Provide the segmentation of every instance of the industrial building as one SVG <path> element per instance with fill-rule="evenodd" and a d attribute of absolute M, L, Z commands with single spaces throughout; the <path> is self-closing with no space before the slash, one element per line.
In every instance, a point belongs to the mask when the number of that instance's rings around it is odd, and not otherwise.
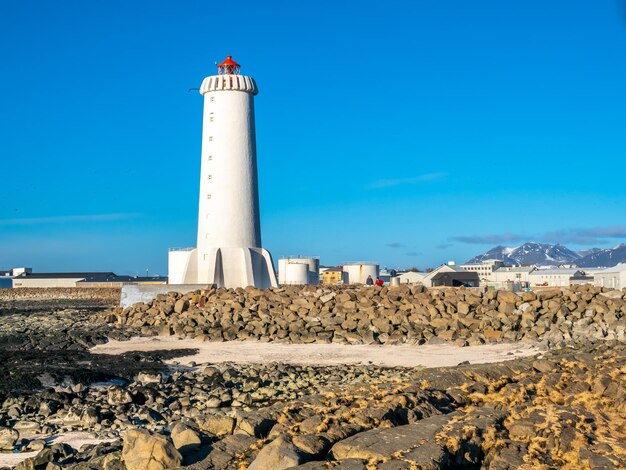
<path fill-rule="evenodd" d="M 594 274 L 594 284 L 597 286 L 620 290 L 626 288 L 626 263 L 621 263 L 613 267 L 597 271 Z"/>

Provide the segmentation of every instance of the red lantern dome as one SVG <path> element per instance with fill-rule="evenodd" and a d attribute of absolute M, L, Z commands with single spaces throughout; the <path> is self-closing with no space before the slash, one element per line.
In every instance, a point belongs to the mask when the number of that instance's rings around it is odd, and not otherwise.
<path fill-rule="evenodd" d="M 230 55 L 222 62 L 218 66 L 218 75 L 224 75 L 226 74 L 231 75 L 239 75 L 240 71 L 240 65 L 234 61 Z"/>

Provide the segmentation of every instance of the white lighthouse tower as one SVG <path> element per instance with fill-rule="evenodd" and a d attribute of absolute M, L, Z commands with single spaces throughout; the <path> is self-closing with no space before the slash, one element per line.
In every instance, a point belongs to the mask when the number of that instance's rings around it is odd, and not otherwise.
<path fill-rule="evenodd" d="M 255 286 L 261 288 L 278 286 L 270 253 L 262 247 L 261 242 L 254 111 L 254 96 L 259 92 L 254 79 L 240 74 L 240 67 L 230 56 L 218 66 L 218 74 L 204 78 L 199 92 L 204 96 L 204 104 L 197 245 L 195 249 L 169 250 L 169 284 L 215 284 L 220 287 L 238 287 Z"/>

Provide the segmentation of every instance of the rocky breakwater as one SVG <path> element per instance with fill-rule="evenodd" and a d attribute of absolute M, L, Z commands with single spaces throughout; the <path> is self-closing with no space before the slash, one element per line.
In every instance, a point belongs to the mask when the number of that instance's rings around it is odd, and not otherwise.
<path fill-rule="evenodd" d="M 23 314 L 31 312 L 48 312 L 66 309 L 76 309 L 92 311 L 102 310 L 119 304 L 120 298 L 120 288 L 15 288 L 13 289 L 0 289 L 0 316 L 8 314 L 18 313 Z"/>
<path fill-rule="evenodd" d="M 0 301 L 21 300 L 31 301 L 40 300 L 58 300 L 63 299 L 86 300 L 96 300 L 111 303 L 118 303 L 120 298 L 120 288 L 28 288 L 0 289 Z"/>
<path fill-rule="evenodd" d="M 183 295 L 174 292 L 159 295 L 151 303 L 141 303 L 101 315 L 100 319 L 119 329 L 133 330 L 142 335 L 171 335 L 208 341 L 254 340 L 299 343 L 316 343 L 383 344 L 452 342 L 459 346 L 521 341 L 542 342 L 549 347 L 565 345 L 573 341 L 610 340 L 626 341 L 625 328 L 626 303 L 623 292 L 586 286 L 569 289 L 556 289 L 518 294 L 506 291 L 490 291 L 486 293 L 465 288 L 427 289 L 421 286 L 377 287 L 329 287 L 305 286 L 259 290 L 254 288 L 238 289 L 206 289 Z"/>

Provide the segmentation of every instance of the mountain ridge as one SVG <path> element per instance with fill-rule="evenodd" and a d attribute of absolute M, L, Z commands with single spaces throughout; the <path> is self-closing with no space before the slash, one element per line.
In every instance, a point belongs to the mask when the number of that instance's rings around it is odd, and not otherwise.
<path fill-rule="evenodd" d="M 611 267 L 626 262 L 626 244 L 620 244 L 612 248 L 605 249 L 593 248 L 576 252 L 559 243 L 555 244 L 531 242 L 527 242 L 515 247 L 507 247 L 500 245 L 494 247 L 484 253 L 471 258 L 467 263 L 478 263 L 490 259 L 498 259 L 510 265 L 524 265 L 557 266 L 565 264 L 570 264 L 580 267 Z"/>

